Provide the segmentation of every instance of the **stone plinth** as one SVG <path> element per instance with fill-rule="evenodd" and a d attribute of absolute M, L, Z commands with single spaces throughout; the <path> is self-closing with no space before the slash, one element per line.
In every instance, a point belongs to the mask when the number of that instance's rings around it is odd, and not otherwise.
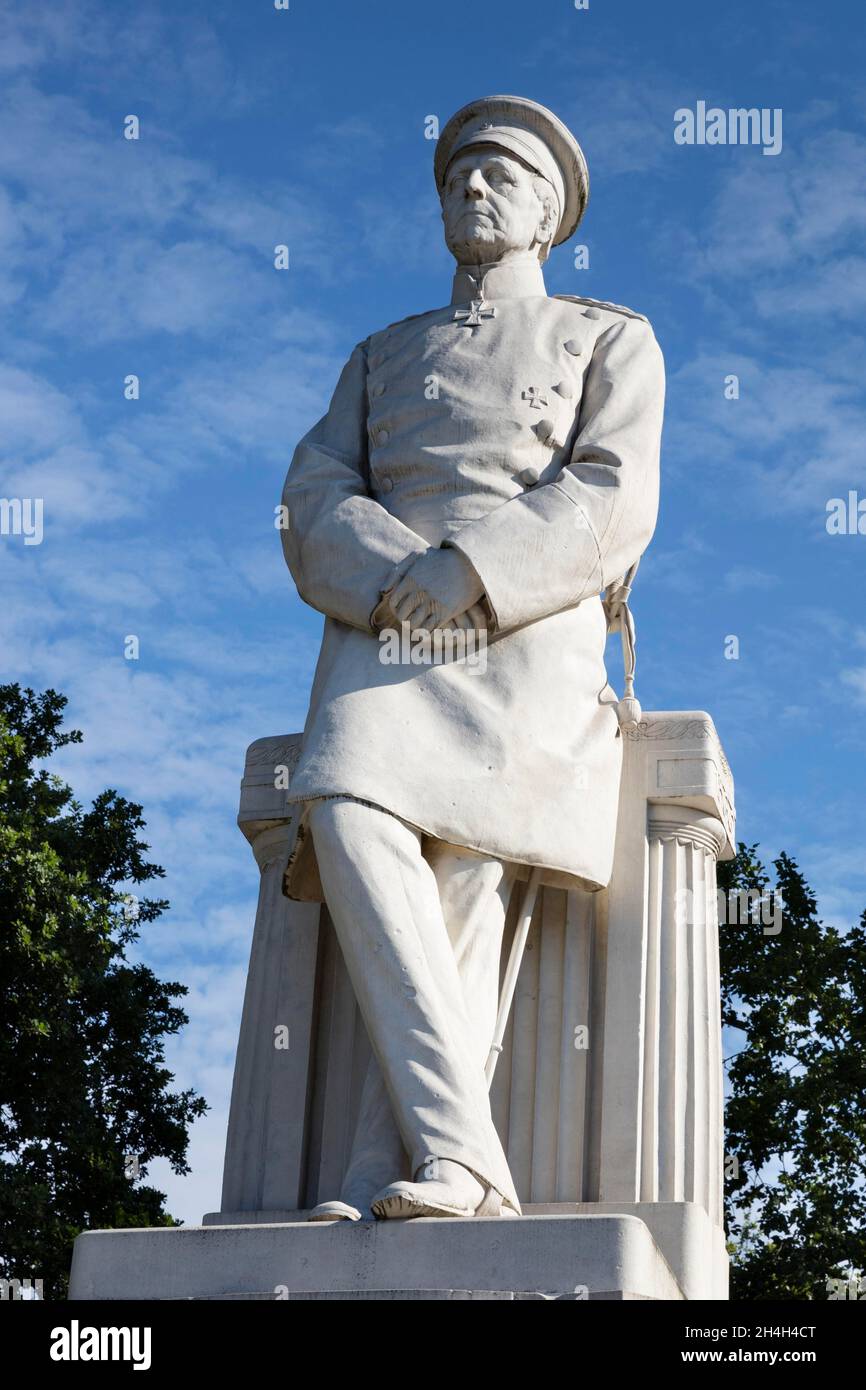
<path fill-rule="evenodd" d="M 680 1300 L 683 1294 L 643 1220 L 623 1215 L 547 1215 L 508 1220 L 424 1220 L 353 1223 L 255 1225 L 91 1232 L 77 1239 L 70 1288 L 71 1300 L 273 1299 L 509 1299 Z"/>

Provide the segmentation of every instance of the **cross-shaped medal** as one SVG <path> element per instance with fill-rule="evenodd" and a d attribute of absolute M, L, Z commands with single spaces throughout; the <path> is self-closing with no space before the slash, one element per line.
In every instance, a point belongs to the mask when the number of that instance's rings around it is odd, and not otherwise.
<path fill-rule="evenodd" d="M 483 297 L 471 300 L 469 309 L 458 309 L 453 317 L 455 321 L 462 322 L 462 326 L 472 329 L 481 325 L 483 319 L 495 317 L 497 311 L 495 307 L 485 304 Z"/>
<path fill-rule="evenodd" d="M 531 408 L 541 409 L 543 405 L 548 405 L 548 398 L 536 386 L 531 386 L 522 391 L 522 399 L 527 400 Z"/>

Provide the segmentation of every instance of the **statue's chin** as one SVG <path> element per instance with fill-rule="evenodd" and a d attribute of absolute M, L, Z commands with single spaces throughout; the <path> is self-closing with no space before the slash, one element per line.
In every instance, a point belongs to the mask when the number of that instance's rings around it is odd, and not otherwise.
<path fill-rule="evenodd" d="M 465 236 L 449 242 L 449 249 L 459 264 L 478 264 L 497 260 L 506 249 L 501 236 L 496 230 L 488 226 L 478 226 Z"/>

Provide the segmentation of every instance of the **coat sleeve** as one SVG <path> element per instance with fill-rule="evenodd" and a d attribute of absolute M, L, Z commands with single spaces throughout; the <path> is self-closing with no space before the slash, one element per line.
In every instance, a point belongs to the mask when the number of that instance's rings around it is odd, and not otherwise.
<path fill-rule="evenodd" d="M 658 510 L 660 441 L 664 398 L 664 369 L 662 355 L 650 326 L 642 319 L 622 318 L 599 336 L 587 374 L 577 422 L 577 436 L 569 461 L 556 478 L 506 502 L 465 528 L 450 542 L 470 560 L 484 585 L 496 632 L 505 632 L 575 605 L 600 592 L 641 556 L 653 533 Z"/>
<path fill-rule="evenodd" d="M 367 483 L 366 345 L 358 344 L 343 370 L 326 414 L 297 445 L 281 496 L 286 512 L 281 536 L 285 558 L 301 597 L 314 608 L 349 625 L 372 632 L 370 618 L 384 590 L 392 586 L 415 557 L 429 548 L 425 541 L 399 521 L 369 495 Z"/>

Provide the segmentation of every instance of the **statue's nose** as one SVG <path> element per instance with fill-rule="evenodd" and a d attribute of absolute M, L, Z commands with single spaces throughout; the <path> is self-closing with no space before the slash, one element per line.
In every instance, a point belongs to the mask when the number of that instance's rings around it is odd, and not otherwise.
<path fill-rule="evenodd" d="M 466 196 L 477 199 L 483 198 L 485 193 L 485 188 L 483 179 L 478 169 L 473 171 L 466 183 Z"/>

